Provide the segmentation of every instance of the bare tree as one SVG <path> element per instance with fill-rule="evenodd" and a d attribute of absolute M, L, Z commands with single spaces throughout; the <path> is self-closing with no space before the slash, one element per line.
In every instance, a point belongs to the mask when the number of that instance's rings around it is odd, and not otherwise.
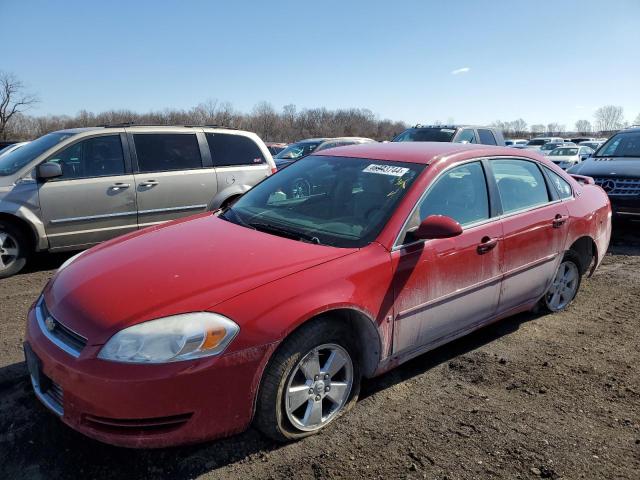
<path fill-rule="evenodd" d="M 640 125 L 640 114 L 638 114 L 638 115 L 635 119 L 633 123 L 635 125 Z"/>
<path fill-rule="evenodd" d="M 561 133 L 562 129 L 561 125 L 556 122 L 552 122 L 547 125 L 546 130 L 549 135 L 558 135 Z"/>
<path fill-rule="evenodd" d="M 623 108 L 620 106 L 609 105 L 598 108 L 594 115 L 596 122 L 596 128 L 602 132 L 609 132 L 623 128 L 624 124 Z"/>
<path fill-rule="evenodd" d="M 578 120 L 575 124 L 575 128 L 576 132 L 582 135 L 585 135 L 591 132 L 592 128 L 591 123 L 587 120 Z"/>
<path fill-rule="evenodd" d="M 542 124 L 535 124 L 531 125 L 530 129 L 533 134 L 540 134 L 545 132 L 545 126 Z"/>
<path fill-rule="evenodd" d="M 38 98 L 34 95 L 25 92 L 25 86 L 17 77 L 12 74 L 4 72 L 0 72 L 0 136 L 6 140 L 7 136 L 7 125 L 15 115 L 19 114 L 27 110 L 38 102 Z"/>

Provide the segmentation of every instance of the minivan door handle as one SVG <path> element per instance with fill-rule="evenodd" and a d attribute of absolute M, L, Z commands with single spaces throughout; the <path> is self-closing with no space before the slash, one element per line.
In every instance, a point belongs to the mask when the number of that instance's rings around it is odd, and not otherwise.
<path fill-rule="evenodd" d="M 486 236 L 482 238 L 481 243 L 477 246 L 477 250 L 478 254 L 483 254 L 488 252 L 494 248 L 495 248 L 498 242 L 498 238 L 493 238 Z"/>
<path fill-rule="evenodd" d="M 113 191 L 117 191 L 126 189 L 130 187 L 130 184 L 117 182 L 119 183 L 115 183 L 108 188 Z"/>
<path fill-rule="evenodd" d="M 141 181 L 140 186 L 145 187 L 152 187 L 158 185 L 158 182 L 154 180 L 147 180 L 149 181 L 142 182 Z"/>
<path fill-rule="evenodd" d="M 565 224 L 569 217 L 565 215 L 557 214 L 554 219 L 552 223 L 553 227 L 555 228 L 559 228 L 561 227 Z"/>

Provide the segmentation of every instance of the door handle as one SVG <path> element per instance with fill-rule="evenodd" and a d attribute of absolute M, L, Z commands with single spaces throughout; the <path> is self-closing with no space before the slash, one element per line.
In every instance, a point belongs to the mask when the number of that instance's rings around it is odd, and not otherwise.
<path fill-rule="evenodd" d="M 124 183 L 115 183 L 109 187 L 110 190 L 117 191 L 126 189 L 130 187 L 130 184 Z"/>
<path fill-rule="evenodd" d="M 493 238 L 486 236 L 482 238 L 481 243 L 477 246 L 477 250 L 478 254 L 483 254 L 488 252 L 495 248 L 498 243 L 499 238 Z"/>
<path fill-rule="evenodd" d="M 140 186 L 145 187 L 152 187 L 158 185 L 158 182 L 154 180 L 147 180 L 149 181 L 142 182 L 141 181 Z"/>
<path fill-rule="evenodd" d="M 557 214 L 554 219 L 552 223 L 553 227 L 555 228 L 559 228 L 561 227 L 565 224 L 569 217 L 565 215 Z"/>

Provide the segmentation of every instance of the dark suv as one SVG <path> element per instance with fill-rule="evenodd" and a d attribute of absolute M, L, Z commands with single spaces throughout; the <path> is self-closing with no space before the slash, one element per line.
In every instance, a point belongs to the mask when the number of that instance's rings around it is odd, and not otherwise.
<path fill-rule="evenodd" d="M 392 140 L 394 142 L 446 142 L 497 145 L 504 146 L 505 144 L 502 132 L 498 129 L 491 127 L 464 125 L 424 125 L 418 124 L 406 130 Z"/>
<path fill-rule="evenodd" d="M 596 151 L 593 156 L 571 168 L 568 172 L 591 177 L 606 191 L 611 201 L 614 214 L 618 219 L 640 219 L 640 127 L 634 127 L 622 131 L 613 136 Z"/>

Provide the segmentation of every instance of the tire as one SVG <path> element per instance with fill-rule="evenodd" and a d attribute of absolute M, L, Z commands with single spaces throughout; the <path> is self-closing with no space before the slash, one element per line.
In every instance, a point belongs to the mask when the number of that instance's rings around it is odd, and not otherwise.
<path fill-rule="evenodd" d="M 317 433 L 352 408 L 357 400 L 360 388 L 361 374 L 359 363 L 358 350 L 351 339 L 353 335 L 350 329 L 340 322 L 329 318 L 315 320 L 302 327 L 285 340 L 275 353 L 267 366 L 263 375 L 257 401 L 254 424 L 264 435 L 281 442 L 294 441 Z M 338 366 L 344 359 L 340 355 L 347 355 L 345 365 L 328 376 L 331 364 Z M 315 351 L 319 351 L 319 372 L 313 370 Z M 316 420 L 318 416 L 318 409 L 320 409 L 320 424 Z M 313 372 L 319 374 L 319 378 L 309 374 Z"/>
<path fill-rule="evenodd" d="M 17 273 L 25 267 L 31 252 L 30 245 L 27 238 L 21 229 L 17 227 L 13 224 L 5 221 L 0 221 L 0 278 L 7 278 Z"/>
<path fill-rule="evenodd" d="M 578 292 L 581 284 L 581 265 L 580 258 L 576 252 L 570 250 L 566 252 L 556 272 L 553 282 L 539 302 L 539 307 L 544 311 L 553 313 L 563 311 L 571 304 Z"/>

